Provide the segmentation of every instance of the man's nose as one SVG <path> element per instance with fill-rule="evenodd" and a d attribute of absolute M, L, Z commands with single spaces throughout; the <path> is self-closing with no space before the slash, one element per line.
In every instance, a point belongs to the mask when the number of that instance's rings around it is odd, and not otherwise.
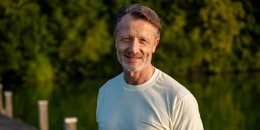
<path fill-rule="evenodd" d="M 139 44 L 137 39 L 133 39 L 130 45 L 129 50 L 133 53 L 137 53 L 139 50 Z"/>

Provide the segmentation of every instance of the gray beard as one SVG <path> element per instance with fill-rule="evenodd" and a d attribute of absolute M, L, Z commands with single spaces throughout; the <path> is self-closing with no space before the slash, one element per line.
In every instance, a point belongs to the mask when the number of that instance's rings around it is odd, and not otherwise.
<path fill-rule="evenodd" d="M 129 72 L 137 72 L 143 70 L 150 62 L 151 64 L 152 56 L 150 56 L 148 57 L 148 61 L 144 63 L 143 63 L 137 67 L 130 67 L 132 66 L 128 64 L 122 60 L 121 61 L 119 53 L 117 50 L 117 58 L 119 62 L 122 66 L 123 68 L 124 69 Z"/>

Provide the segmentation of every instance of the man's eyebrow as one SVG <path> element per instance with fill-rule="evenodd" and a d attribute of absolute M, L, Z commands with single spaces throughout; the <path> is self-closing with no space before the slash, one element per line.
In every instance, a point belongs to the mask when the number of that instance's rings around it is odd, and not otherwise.
<path fill-rule="evenodd" d="M 119 33 L 119 36 L 122 36 L 127 37 L 125 36 L 130 37 L 132 36 L 132 35 L 124 33 Z"/>

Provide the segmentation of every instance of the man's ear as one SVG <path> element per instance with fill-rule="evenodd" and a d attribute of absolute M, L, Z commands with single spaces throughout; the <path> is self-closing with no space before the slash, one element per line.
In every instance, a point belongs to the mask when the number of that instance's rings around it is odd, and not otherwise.
<path fill-rule="evenodd" d="M 153 50 L 153 54 L 155 51 L 157 46 L 158 46 L 160 39 L 161 38 L 157 38 L 155 41 Z"/>
<path fill-rule="evenodd" d="M 115 32 L 114 34 L 114 42 L 116 49 L 117 47 L 117 38 Z"/>

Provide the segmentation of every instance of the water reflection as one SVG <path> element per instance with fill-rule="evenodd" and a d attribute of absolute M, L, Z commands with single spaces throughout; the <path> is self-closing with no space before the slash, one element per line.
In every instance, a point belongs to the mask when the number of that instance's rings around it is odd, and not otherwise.
<path fill-rule="evenodd" d="M 259 122 L 260 115 L 259 111 L 260 105 L 259 101 L 260 95 L 260 87 L 258 83 L 260 79 L 260 74 L 242 74 L 238 75 L 222 75 L 214 76 L 192 79 L 183 83 L 192 91 L 198 100 L 200 108 L 201 114 L 204 124 L 205 130 L 246 130 L 250 129 L 251 130 L 259 128 L 258 120 Z"/>
<path fill-rule="evenodd" d="M 190 78 L 175 78 L 187 87 L 194 95 L 198 101 L 205 130 L 243 130 L 248 129 L 252 130 L 260 127 L 258 123 L 260 118 L 260 87 L 258 83 L 260 80 L 260 73 L 256 74 L 223 75 L 219 76 L 198 77 Z M 87 81 L 71 81 L 59 83 L 29 84 L 24 84 L 21 86 L 9 86 L 9 89 L 13 90 L 14 94 L 14 117 L 22 120 L 38 128 L 38 106 L 37 101 L 40 100 L 45 99 L 49 101 L 49 124 L 50 130 L 63 130 L 63 118 L 74 116 L 78 118 L 78 130 L 92 130 L 97 129 L 97 125 L 95 121 L 95 114 L 97 93 L 98 89 L 106 80 L 89 80 Z"/>

